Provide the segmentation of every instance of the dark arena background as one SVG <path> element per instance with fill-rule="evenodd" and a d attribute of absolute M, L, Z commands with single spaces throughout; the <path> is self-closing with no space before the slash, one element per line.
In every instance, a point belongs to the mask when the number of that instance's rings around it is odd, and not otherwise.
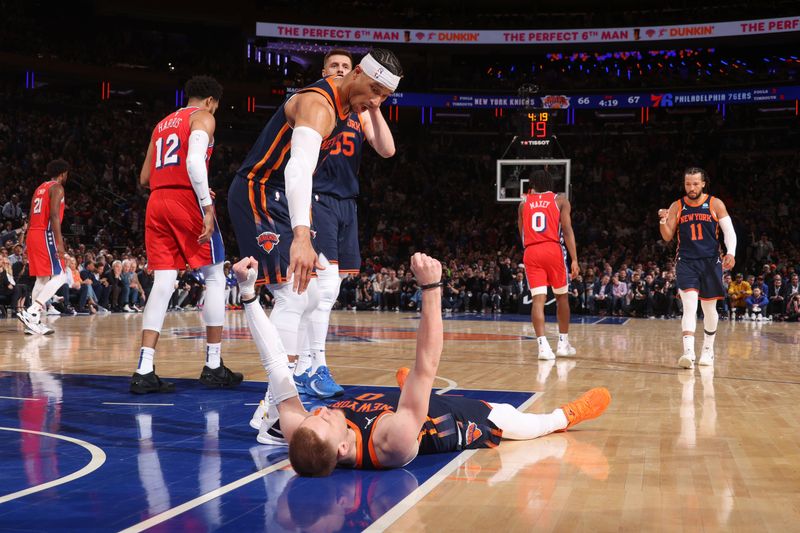
<path fill-rule="evenodd" d="M 800 420 L 796 406 L 800 377 L 800 6 L 796 1 L 703 0 L 652 5 L 628 0 L 539 2 L 307 1 L 157 2 L 0 0 L 0 531 L 464 531 L 793 531 L 800 522 Z M 492 448 L 421 456 L 399 470 L 375 471 L 338 469 L 327 479 L 295 476 L 285 446 L 260 445 L 250 422 L 267 380 L 229 267 L 221 351 L 226 365 L 245 375 L 241 386 L 213 391 L 197 381 L 205 361 L 205 280 L 198 269 L 180 269 L 154 357 L 159 376 L 176 384 L 174 394 L 133 395 L 128 390 L 140 351 L 144 309 L 155 280 L 144 241 L 149 191 L 138 181 L 154 125 L 189 101 L 183 86 L 195 74 L 214 76 L 223 86 L 208 174 L 227 262 L 241 259 L 227 195 L 234 176 L 265 125 L 289 96 L 320 79 L 324 54 L 337 47 L 352 52 L 354 65 L 374 47 L 392 50 L 404 69 L 400 86 L 380 107 L 397 149 L 385 159 L 364 143 L 357 206 L 361 267 L 344 277 L 329 322 L 326 361 L 347 396 L 396 389 L 395 370 L 413 365 L 422 294 L 408 260 L 419 251 L 442 261 L 444 349 L 434 385 L 436 394 L 508 403 L 530 413 L 550 413 L 591 387 L 606 386 L 614 399 L 603 416 L 574 430 Z M 734 268 L 723 273 L 714 363 L 680 368 L 683 304 L 677 286 L 677 240 L 662 240 L 659 212 L 683 196 L 686 167 L 705 169 L 708 193 L 726 204 L 737 238 Z M 580 272 L 568 284 L 572 356 L 540 359 L 516 210 L 535 173 L 544 169 L 569 201 Z M 35 305 L 27 241 L 35 191 L 48 178 L 47 164 L 58 158 L 69 163 L 62 228 L 67 281 L 44 306 L 40 323 L 54 332 L 44 336 L 16 320 Z M 545 334 L 554 342 L 558 331 L 555 297 L 547 293 Z M 275 295 L 259 284 L 258 301 L 270 314 Z M 706 317 L 697 317 L 698 345 Z"/>

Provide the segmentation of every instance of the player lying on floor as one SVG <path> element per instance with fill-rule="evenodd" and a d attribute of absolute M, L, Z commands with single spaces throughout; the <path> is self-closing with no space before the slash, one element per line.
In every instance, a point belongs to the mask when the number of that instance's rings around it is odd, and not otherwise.
<path fill-rule="evenodd" d="M 289 444 L 289 457 L 295 472 L 305 476 L 327 476 L 338 465 L 355 468 L 388 468 L 405 466 L 419 454 L 447 452 L 473 448 L 494 447 L 504 438 L 518 440 L 531 439 L 571 427 L 578 423 L 600 416 L 610 402 L 610 393 L 604 388 L 592 389 L 576 400 L 548 414 L 521 413 L 508 404 L 491 404 L 477 400 L 433 395 L 432 389 L 443 347 L 443 328 L 441 316 L 441 262 L 417 252 L 411 259 L 411 269 L 423 291 L 421 320 L 417 335 L 415 364 L 407 374 L 401 371 L 397 377 L 403 388 L 399 393 L 367 393 L 351 399 L 340 399 L 329 408 L 323 407 L 309 413 L 301 404 L 287 360 L 287 354 L 274 327 L 256 300 L 254 288 L 259 263 L 252 257 L 243 259 L 233 267 L 238 280 L 249 328 L 268 372 L 272 396 L 279 412 L 281 429 Z"/>

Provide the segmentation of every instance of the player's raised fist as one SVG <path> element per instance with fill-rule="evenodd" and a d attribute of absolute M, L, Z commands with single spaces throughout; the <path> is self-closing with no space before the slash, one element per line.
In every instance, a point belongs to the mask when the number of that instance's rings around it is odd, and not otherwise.
<path fill-rule="evenodd" d="M 438 283 L 441 279 L 442 273 L 442 267 L 439 261 L 425 254 L 417 252 L 411 258 L 411 262 L 410 267 L 416 278 L 419 285 L 426 285 L 434 283 Z"/>
<path fill-rule="evenodd" d="M 234 264 L 233 268 L 238 284 L 247 283 L 249 278 L 252 277 L 254 282 L 257 277 L 258 269 L 259 265 L 257 260 L 251 256 L 250 257 L 246 257 Z"/>

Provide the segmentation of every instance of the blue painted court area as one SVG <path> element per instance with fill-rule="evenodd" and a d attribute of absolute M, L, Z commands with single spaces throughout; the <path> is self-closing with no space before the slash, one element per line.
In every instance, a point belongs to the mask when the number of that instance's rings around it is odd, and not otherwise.
<path fill-rule="evenodd" d="M 235 391 L 206 390 L 195 380 L 175 380 L 178 392 L 167 395 L 135 396 L 127 393 L 128 377 L 0 372 L 0 530 L 19 532 L 62 530 L 75 531 L 139 531 L 152 526 L 154 531 L 290 531 L 309 528 L 322 531 L 359 531 L 370 525 L 452 460 L 457 453 L 418 457 L 404 469 L 381 472 L 338 470 L 328 479 L 299 479 L 288 466 L 286 448 L 259 445 L 248 422 L 258 400 L 263 397 L 264 383 L 245 382 Z M 520 406 L 532 393 L 453 390 L 447 393 Z M 381 387 L 345 387 L 347 396 L 386 389 Z"/>

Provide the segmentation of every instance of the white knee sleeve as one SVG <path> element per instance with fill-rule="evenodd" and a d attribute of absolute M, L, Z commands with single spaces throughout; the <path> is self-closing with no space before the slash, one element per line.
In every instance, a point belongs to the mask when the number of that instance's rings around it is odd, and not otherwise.
<path fill-rule="evenodd" d="M 40 288 L 34 299 L 42 304 L 46 303 L 50 298 L 54 296 L 59 289 L 66 283 L 68 283 L 68 279 L 65 271 L 59 274 L 48 278 L 50 279 L 37 277 L 36 285 L 38 285 L 40 279 L 47 280 Z M 34 292 L 36 292 L 36 287 L 34 287 Z"/>
<path fill-rule="evenodd" d="M 298 327 L 297 344 L 298 354 L 310 354 L 311 333 L 310 333 L 312 313 L 317 307 L 319 300 L 319 287 L 317 278 L 312 278 L 309 282 L 305 294 L 307 295 L 306 306 L 302 313 Z"/>
<path fill-rule="evenodd" d="M 49 280 L 49 276 L 37 276 L 34 286 L 31 292 L 32 301 L 36 301 L 43 288 Z"/>
<path fill-rule="evenodd" d="M 274 297 L 274 304 L 270 320 L 277 330 L 288 355 L 298 355 L 297 339 L 300 320 L 308 305 L 308 290 L 302 294 L 298 294 L 292 290 L 292 284 L 289 282 L 281 284 L 273 284 L 268 286 Z"/>
<path fill-rule="evenodd" d="M 694 334 L 696 327 L 696 321 L 698 302 L 698 293 L 695 291 L 685 291 L 681 290 L 679 291 L 683 307 L 682 324 L 682 331 Z"/>
<path fill-rule="evenodd" d="M 562 409 L 557 409 L 549 414 L 522 413 L 509 404 L 491 404 L 492 409 L 488 416 L 488 420 L 503 431 L 503 438 L 515 440 L 526 440 L 536 438 L 567 427 L 567 420 Z"/>
<path fill-rule="evenodd" d="M 311 349 L 315 351 L 324 351 L 329 324 L 331 310 L 338 296 L 341 280 L 339 273 L 338 265 L 330 264 L 320 253 L 320 257 L 327 269 L 318 272 L 317 287 L 318 285 L 318 301 L 310 316 L 310 325 L 308 334 L 310 342 Z"/>
<path fill-rule="evenodd" d="M 225 294 L 226 281 L 224 276 L 223 263 L 212 264 L 200 268 L 205 278 L 205 284 L 206 288 L 205 293 L 204 306 L 202 312 L 202 317 L 207 327 L 222 326 L 224 322 Z"/>
<path fill-rule="evenodd" d="M 704 316 L 704 330 L 709 333 L 715 333 L 718 325 L 718 314 L 716 306 L 716 300 L 702 300 L 701 305 Z"/>
<path fill-rule="evenodd" d="M 339 274 L 339 269 L 338 264 L 330 264 L 323 254 L 319 255 L 320 260 L 326 268 L 317 272 L 317 277 L 319 297 L 319 301 L 316 309 L 322 311 L 330 312 L 338 296 L 340 286 L 342 279 Z"/>
<path fill-rule="evenodd" d="M 154 273 L 154 282 L 146 303 L 143 315 L 143 322 L 142 329 L 155 331 L 160 333 L 168 305 L 171 297 L 175 289 L 175 282 L 177 278 L 177 270 L 156 270 Z"/>

